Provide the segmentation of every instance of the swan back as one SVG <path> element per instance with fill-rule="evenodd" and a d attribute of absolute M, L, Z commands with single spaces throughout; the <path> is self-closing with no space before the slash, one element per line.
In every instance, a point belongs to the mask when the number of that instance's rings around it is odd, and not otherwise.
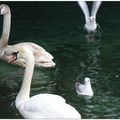
<path fill-rule="evenodd" d="M 26 102 L 27 103 L 21 105 L 19 109 L 20 113 L 26 118 L 81 118 L 81 116 L 77 110 L 73 107 L 71 105 L 67 104 L 65 99 L 62 97 L 58 95 L 52 94 L 38 94 L 40 95 L 36 95 L 30 98 L 30 100 Z"/>
<path fill-rule="evenodd" d="M 39 66 L 44 67 L 54 67 L 55 65 L 55 63 L 53 61 L 54 57 L 43 48 L 33 43 L 27 42 L 23 43 L 19 43 L 15 45 L 7 47 L 4 51 L 4 55 L 3 53 L 4 56 L 9 56 L 7 57 L 11 56 L 13 52 L 17 52 L 18 51 L 22 48 L 24 47 L 28 47 L 32 52 L 35 57 L 35 62 L 39 62 Z M 25 65 L 25 60 L 22 58 L 15 60 L 18 61 L 23 61 Z"/>

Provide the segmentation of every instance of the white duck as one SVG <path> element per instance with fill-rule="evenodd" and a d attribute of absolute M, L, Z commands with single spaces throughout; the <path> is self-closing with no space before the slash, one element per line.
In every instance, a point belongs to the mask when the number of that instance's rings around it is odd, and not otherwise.
<path fill-rule="evenodd" d="M 91 15 L 90 13 L 87 5 L 85 1 L 78 1 L 78 3 L 82 10 L 84 14 L 85 18 L 85 29 L 89 32 L 87 33 L 91 32 L 95 32 L 96 29 L 98 24 L 96 22 L 96 15 L 99 8 L 101 4 L 101 1 L 93 1 L 92 10 L 91 11 Z"/>
<path fill-rule="evenodd" d="M 34 68 L 34 58 L 33 54 L 29 48 L 25 46 L 20 47 L 22 48 L 14 47 L 10 52 L 8 48 L 5 52 L 6 55 L 13 55 L 10 62 L 11 62 L 17 59 L 24 59 L 26 64 L 25 73 L 24 72 L 24 77 L 21 88 L 17 96 L 15 101 L 16 107 L 19 111 L 21 115 L 25 118 L 56 118 L 54 119 L 61 118 L 81 118 L 81 116 L 77 110 L 73 107 L 71 105 L 67 104 L 65 99 L 58 95 L 52 94 L 40 94 L 30 97 L 30 90 L 31 82 L 33 74 Z M 49 62 L 43 61 L 43 64 L 50 66 L 51 62 Z"/>
<path fill-rule="evenodd" d="M 10 32 L 11 22 L 11 14 L 9 6 L 5 5 L 6 4 L 1 4 L 0 7 L 0 15 L 3 15 L 3 29 L 2 34 L 0 40 L 0 59 L 4 60 L 8 62 L 10 59 L 10 57 L 6 56 L 4 53 L 7 48 L 9 48 L 9 51 L 13 50 L 12 49 L 13 46 L 14 48 L 14 45 L 8 45 L 9 36 Z M 25 46 L 29 47 L 33 54 L 35 59 L 35 66 L 40 67 L 43 65 L 42 62 L 44 58 L 40 56 L 42 55 L 46 56 L 45 58 L 45 60 L 47 56 L 47 61 L 49 58 L 49 60 L 53 59 L 53 56 L 45 50 L 45 49 L 34 43 L 28 42 L 22 42 L 24 43 L 19 43 L 15 45 L 16 46 L 20 47 Z M 23 59 L 18 59 L 15 61 L 11 63 L 16 64 L 20 66 L 25 67 L 25 60 Z M 55 63 L 54 64 L 55 66 Z"/>
<path fill-rule="evenodd" d="M 93 96 L 93 92 L 90 81 L 90 78 L 86 77 L 84 81 L 84 84 L 79 83 L 81 82 L 76 82 L 75 85 L 76 90 L 77 94 L 81 96 L 86 99 L 91 99 Z"/>

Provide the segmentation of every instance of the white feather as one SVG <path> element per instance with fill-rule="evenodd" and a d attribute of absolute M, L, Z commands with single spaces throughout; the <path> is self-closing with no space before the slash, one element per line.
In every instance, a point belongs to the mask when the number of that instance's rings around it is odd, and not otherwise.
<path fill-rule="evenodd" d="M 86 98 L 87 99 L 89 99 L 93 97 L 93 91 L 91 86 L 90 79 L 89 78 L 85 78 L 84 83 L 86 84 L 82 84 L 77 82 L 75 85 L 76 90 L 77 94 Z"/>

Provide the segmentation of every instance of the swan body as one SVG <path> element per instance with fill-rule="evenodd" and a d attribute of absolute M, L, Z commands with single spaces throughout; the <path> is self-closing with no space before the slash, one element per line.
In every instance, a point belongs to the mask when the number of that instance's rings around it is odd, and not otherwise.
<path fill-rule="evenodd" d="M 19 48 L 23 46 L 25 46 L 29 47 L 33 54 L 35 59 L 35 66 L 38 67 L 42 67 L 40 66 L 44 64 L 41 63 L 43 58 L 41 58 L 41 53 L 43 56 L 43 53 L 45 57 L 46 55 L 45 59 L 51 59 L 54 57 L 43 48 L 36 44 L 31 42 L 27 42 L 19 43 L 15 45 L 8 45 L 9 36 L 10 32 L 11 22 L 11 14 L 10 9 L 7 5 L 3 4 L 1 5 L 0 6 L 0 14 L 3 15 L 3 29 L 2 34 L 0 40 L 0 59 L 4 60 L 8 62 L 9 62 L 10 58 L 11 57 L 9 57 L 4 54 L 7 49 L 9 49 L 9 51 L 13 51 L 11 50 L 15 47 L 13 46 L 17 46 Z M 12 62 L 12 64 L 16 64 L 20 66 L 25 67 L 25 60 L 23 59 L 17 59 L 16 61 Z M 53 61 L 53 66 L 55 66 L 55 64 Z"/>
<path fill-rule="evenodd" d="M 9 51 L 9 49 L 5 51 L 5 53 L 7 56 L 11 55 L 9 56 L 13 55 L 13 58 L 12 56 L 11 61 L 18 59 L 24 59 L 26 64 L 25 70 L 24 77 L 21 87 L 21 88 L 17 96 L 15 101 L 16 107 L 19 111 L 21 115 L 25 118 L 81 118 L 81 116 L 75 108 L 68 104 L 67 104 L 65 99 L 60 96 L 53 94 L 39 94 L 34 96 L 30 98 L 30 90 L 31 82 L 33 74 L 34 68 L 34 58 L 33 54 L 29 48 L 29 47 L 24 46 L 24 48 L 22 45 L 22 48 L 15 47 L 12 51 Z M 43 64 L 46 63 L 46 61 L 43 61 Z"/>
<path fill-rule="evenodd" d="M 96 30 L 97 26 L 97 24 L 92 15 L 89 19 L 89 21 L 87 21 L 85 25 L 85 29 L 89 32 L 92 32 Z"/>
<path fill-rule="evenodd" d="M 5 51 L 9 51 L 10 54 L 11 52 L 17 50 L 15 49 L 19 49 L 25 46 L 29 48 L 33 54 L 35 59 L 35 64 L 38 68 L 38 66 L 41 67 L 54 67 L 55 65 L 56 64 L 52 61 L 54 57 L 43 48 L 36 44 L 29 42 L 22 42 L 24 43 L 20 43 L 10 46 L 12 45 L 8 45 L 6 48 L 2 48 L 5 50 L 0 51 L 2 56 L 2 59 L 8 62 L 8 64 L 12 56 L 11 57 L 9 53 L 9 57 L 8 54 L 7 56 Z M 26 67 L 25 66 L 25 60 L 23 59 L 17 59 L 17 60 L 12 63 L 19 65 L 20 66 Z M 47 64 L 48 64 L 47 62 L 51 63 L 50 64 L 50 66 L 46 65 Z M 44 61 L 44 65 L 43 63 Z M 46 60 L 46 63 L 45 62 Z"/>
<path fill-rule="evenodd" d="M 91 11 L 91 15 L 90 13 L 87 5 L 85 1 L 78 1 L 78 3 L 82 10 L 84 14 L 85 18 L 85 29 L 89 32 L 95 32 L 96 28 L 97 28 L 96 17 L 97 12 L 101 4 L 101 1 L 93 1 L 92 10 Z"/>
<path fill-rule="evenodd" d="M 36 95 L 32 97 L 26 102 L 22 104 L 18 107 L 19 111 L 24 118 L 81 118 L 80 115 L 71 105 L 67 104 L 65 99 L 60 96 L 53 94 L 39 94 L 41 95 Z"/>
<path fill-rule="evenodd" d="M 77 94 L 85 98 L 86 99 L 91 99 L 92 98 L 94 93 L 93 92 L 90 81 L 90 80 L 91 79 L 86 77 L 84 81 L 84 84 L 79 83 L 81 82 L 76 82 L 75 86 Z"/>

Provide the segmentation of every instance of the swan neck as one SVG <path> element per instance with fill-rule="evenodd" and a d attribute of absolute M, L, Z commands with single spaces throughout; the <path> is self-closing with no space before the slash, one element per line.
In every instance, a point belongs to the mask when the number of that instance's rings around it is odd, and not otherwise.
<path fill-rule="evenodd" d="M 85 86 L 86 86 L 90 88 L 91 88 L 91 83 L 85 82 Z"/>
<path fill-rule="evenodd" d="M 30 97 L 30 90 L 32 78 L 34 69 L 34 57 L 31 51 L 28 53 L 27 51 L 26 56 L 26 66 L 25 70 L 24 77 L 21 87 L 21 88 L 16 98 L 16 107 L 17 107 L 22 103 L 29 99 Z"/>
<path fill-rule="evenodd" d="M 3 29 L 2 34 L 0 40 L 0 45 L 3 45 L 0 47 L 3 47 L 7 45 L 8 43 L 9 36 L 10 32 L 11 22 L 11 13 L 9 9 L 7 13 L 3 15 Z"/>

